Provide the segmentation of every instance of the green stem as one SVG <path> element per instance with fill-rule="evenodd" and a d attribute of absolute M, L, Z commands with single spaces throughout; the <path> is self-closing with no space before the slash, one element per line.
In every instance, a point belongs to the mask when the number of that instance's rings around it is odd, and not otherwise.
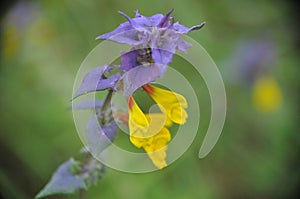
<path fill-rule="evenodd" d="M 102 125 L 104 125 L 108 123 L 108 121 L 110 121 L 109 115 L 111 110 L 109 110 L 109 112 L 106 111 L 109 109 L 110 109 L 111 99 L 112 99 L 113 90 L 109 90 L 107 95 L 106 96 L 106 97 L 103 104 L 100 115 L 101 121 L 100 121 Z"/>

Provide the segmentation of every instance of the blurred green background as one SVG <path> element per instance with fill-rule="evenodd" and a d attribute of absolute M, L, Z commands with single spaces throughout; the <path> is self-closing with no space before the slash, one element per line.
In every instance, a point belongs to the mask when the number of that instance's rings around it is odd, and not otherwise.
<path fill-rule="evenodd" d="M 96 36 L 112 30 L 126 20 L 116 13 L 120 10 L 134 17 L 134 10 L 138 8 L 141 14 L 148 16 L 158 13 L 165 13 L 173 7 L 175 19 L 190 27 L 206 20 L 207 24 L 202 30 L 193 32 L 188 35 L 203 45 L 214 60 L 222 73 L 227 92 L 228 108 L 226 123 L 220 139 L 213 151 L 203 160 L 198 159 L 198 151 L 209 123 L 210 113 L 210 105 L 209 96 L 204 83 L 198 87 L 197 92 L 200 102 L 201 118 L 199 132 L 193 144 L 183 156 L 164 170 L 146 174 L 128 174 L 109 169 L 103 181 L 88 192 L 88 198 L 120 198 L 124 199 L 141 198 L 170 198 L 174 199 L 197 198 L 296 198 L 300 179 L 299 160 L 299 91 L 300 85 L 299 70 L 299 30 L 297 24 L 298 6 L 295 1 L 247 0 L 222 0 L 218 1 L 198 0 L 154 0 L 150 1 L 138 0 L 102 0 L 98 1 L 70 0 L 43 0 L 39 1 L 29 1 L 7 2 L 5 11 L 1 11 L 1 30 L 0 103 L 1 116 L 0 149 L 0 198 L 32 198 L 49 180 L 53 171 L 64 161 L 78 153 L 82 144 L 76 132 L 71 113 L 69 109 L 75 75 L 85 56 L 100 42 L 95 40 Z M 185 74 L 192 82 L 202 78 L 195 75 L 192 70 L 184 69 Z M 180 68 L 183 62 L 175 58 L 170 66 Z M 76 194 L 69 196 L 54 196 L 48 198 L 77 198 Z"/>

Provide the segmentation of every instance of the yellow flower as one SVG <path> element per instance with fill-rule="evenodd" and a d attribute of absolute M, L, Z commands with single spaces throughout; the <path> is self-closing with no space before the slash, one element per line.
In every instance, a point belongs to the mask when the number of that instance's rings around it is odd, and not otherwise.
<path fill-rule="evenodd" d="M 128 97 L 129 117 L 128 124 L 130 132 L 130 140 L 132 144 L 139 148 L 143 147 L 152 161 L 155 166 L 160 169 L 164 168 L 167 164 L 165 159 L 167 155 L 166 153 L 167 147 L 167 143 L 171 140 L 171 135 L 169 131 L 166 127 L 171 126 L 171 123 L 163 113 L 144 114 L 138 106 L 134 100 L 132 96 Z"/>
<path fill-rule="evenodd" d="M 254 106 L 259 110 L 263 112 L 268 112 L 273 111 L 279 108 L 282 102 L 282 95 L 281 90 L 278 84 L 274 78 L 272 77 L 265 76 L 258 79 L 255 83 L 253 93 L 253 97 L 252 95 Z"/>
<path fill-rule="evenodd" d="M 189 106 L 188 105 L 186 99 L 181 95 L 174 92 L 156 87 L 149 84 L 143 86 L 143 88 L 152 98 L 160 107 L 163 112 L 166 112 L 168 118 L 173 122 L 179 124 L 183 124 L 185 123 L 188 116 L 188 115 L 185 109 Z"/>

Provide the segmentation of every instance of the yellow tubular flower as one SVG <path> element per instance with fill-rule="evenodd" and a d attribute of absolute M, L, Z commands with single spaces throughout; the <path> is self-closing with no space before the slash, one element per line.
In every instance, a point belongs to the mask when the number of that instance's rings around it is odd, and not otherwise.
<path fill-rule="evenodd" d="M 155 166 L 160 169 L 164 168 L 167 164 L 165 159 L 167 155 L 166 153 L 167 147 L 167 143 L 171 140 L 171 135 L 169 131 L 165 126 L 170 126 L 171 122 L 167 120 L 165 115 L 157 113 L 151 114 L 144 114 L 138 106 L 131 95 L 128 99 L 129 113 L 129 119 L 128 123 L 130 132 L 130 140 L 132 144 L 139 148 L 142 146 Z"/>
<path fill-rule="evenodd" d="M 168 118 L 175 123 L 179 124 L 183 124 L 185 123 L 188 116 L 188 115 L 185 109 L 189 106 L 188 105 L 186 99 L 181 95 L 174 92 L 163 89 L 148 84 L 144 86 L 143 87 L 143 88 L 153 99 L 156 103 L 160 105 L 163 112 L 165 111 L 167 115 Z"/>

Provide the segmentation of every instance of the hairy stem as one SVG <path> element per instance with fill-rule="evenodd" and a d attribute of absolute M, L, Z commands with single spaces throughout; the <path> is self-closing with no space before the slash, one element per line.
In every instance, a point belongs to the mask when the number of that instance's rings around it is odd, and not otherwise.
<path fill-rule="evenodd" d="M 105 125 L 106 124 L 110 121 L 110 117 L 109 116 L 111 112 L 110 107 L 111 100 L 112 98 L 113 90 L 109 90 L 107 95 L 106 96 L 105 100 L 101 109 L 100 115 L 101 121 L 100 120 L 101 124 L 101 125 Z"/>

